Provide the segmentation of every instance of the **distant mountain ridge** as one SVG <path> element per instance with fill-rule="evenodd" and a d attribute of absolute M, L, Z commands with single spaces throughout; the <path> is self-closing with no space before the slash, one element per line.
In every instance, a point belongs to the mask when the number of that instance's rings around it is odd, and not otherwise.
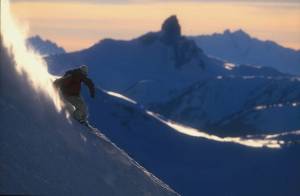
<path fill-rule="evenodd" d="M 59 46 L 55 43 L 49 40 L 46 40 L 42 38 L 38 35 L 35 36 L 31 37 L 27 39 L 27 45 L 42 55 L 46 56 L 49 55 L 53 55 L 65 53 L 65 49 Z"/>
<path fill-rule="evenodd" d="M 153 109 L 159 113 L 170 118 L 176 122 L 180 122 L 187 125 L 192 126 L 198 129 L 206 129 L 207 132 L 224 136 L 243 136 L 248 134 L 273 133 L 281 132 L 281 130 L 289 131 L 298 130 L 300 126 L 299 115 L 300 117 L 300 80 L 296 78 L 270 77 L 220 77 L 222 76 L 213 79 L 200 81 L 183 90 L 181 94 L 164 103 L 156 105 Z"/>
<path fill-rule="evenodd" d="M 151 196 L 178 195 L 171 188 L 142 167 L 120 150 L 112 143 L 101 137 L 97 137 L 76 122 L 69 124 L 65 118 L 64 113 L 57 113 L 47 98 L 35 93 L 26 79 L 15 72 L 13 63 L 7 59 L 7 54 L 0 50 L 0 87 L 1 92 L 0 97 L 1 129 L 0 133 L 1 157 L 0 193 L 4 195 L 21 194 L 79 195 Z M 204 195 L 221 195 L 228 193 L 233 196 L 249 196 L 265 194 L 276 196 L 281 196 L 283 192 L 288 195 L 297 195 L 300 175 L 297 171 L 300 161 L 298 154 L 299 146 L 292 148 L 277 149 L 259 148 L 255 149 L 233 143 L 219 142 L 207 139 L 193 137 L 180 133 L 151 115 L 137 104 L 116 93 L 97 90 L 97 95 L 95 99 L 89 98 L 87 90 L 83 94 L 89 106 L 90 112 L 90 122 L 104 133 L 115 143 L 127 152 L 137 161 L 185 196 Z M 282 179 L 286 178 L 288 173 L 288 183 L 282 183 Z M 252 188 L 248 190 L 250 183 Z M 291 136 L 297 138 L 296 134 Z"/>
<path fill-rule="evenodd" d="M 271 68 L 263 68 L 247 66 L 240 66 L 230 65 L 224 61 L 209 57 L 198 47 L 194 41 L 189 39 L 181 34 L 181 28 L 178 20 L 176 16 L 169 16 L 163 23 L 160 31 L 147 33 L 135 39 L 127 41 L 120 40 L 106 39 L 102 40 L 91 47 L 80 51 L 46 57 L 49 67 L 49 71 L 55 74 L 63 74 L 65 70 L 73 68 L 83 64 L 89 65 L 90 70 L 90 74 L 97 84 L 101 86 L 105 89 L 120 92 L 136 83 L 138 83 L 135 88 L 131 89 L 128 95 L 133 98 L 144 103 L 162 102 L 162 98 L 166 100 L 175 94 L 179 90 L 188 86 L 201 79 L 215 77 L 219 75 L 236 75 L 245 76 L 249 75 L 278 76 L 283 74 Z M 146 80 L 148 82 L 137 82 Z"/>
<path fill-rule="evenodd" d="M 233 63 L 240 64 L 246 64 L 260 66 L 266 66 L 274 68 L 284 73 L 295 74 L 300 75 L 300 51 L 284 47 L 272 41 L 263 41 L 259 39 L 252 37 L 243 30 L 239 30 L 235 31 L 226 30 L 222 33 L 215 33 L 210 35 L 206 35 L 192 36 L 190 38 L 195 41 L 200 48 L 201 48 L 209 55 L 220 58 Z"/>
<path fill-rule="evenodd" d="M 273 125 L 273 121 L 280 123 L 280 127 L 292 131 L 300 128 L 300 124 L 297 120 L 299 104 L 291 108 L 279 107 L 275 117 L 269 108 L 257 111 L 252 109 L 260 105 L 283 104 L 300 102 L 300 96 L 295 92 L 300 91 L 299 81 L 293 79 L 292 75 L 280 72 L 273 68 L 250 65 L 238 65 L 206 55 L 201 48 L 197 47 L 196 43 L 181 34 L 181 27 L 176 16 L 171 16 L 164 21 L 160 31 L 147 33 L 135 39 L 126 41 L 121 40 L 105 39 L 84 50 L 65 54 L 50 56 L 46 58 L 51 72 L 55 74 L 62 74 L 67 70 L 85 64 L 89 66 L 89 73 L 97 85 L 107 90 L 119 92 L 135 100 L 147 108 L 164 115 L 170 119 L 209 132 L 219 130 L 217 134 L 226 135 L 225 127 L 233 130 L 243 135 L 247 133 L 256 133 L 277 132 Z M 259 103 L 250 98 L 256 91 L 262 92 L 264 101 Z M 240 32 L 240 39 L 250 39 Z M 239 126 L 233 126 L 233 121 L 239 121 Z M 257 117 L 249 119 L 247 118 L 255 113 Z M 246 109 L 250 109 L 250 113 L 244 113 Z M 283 95 L 290 99 L 282 99 Z M 267 88 L 274 83 L 273 88 Z M 238 118 L 241 113 L 242 119 Z M 232 136 L 238 134 L 233 132 Z M 205 85 L 196 85 L 201 83 Z M 290 111 L 289 115 L 285 115 Z"/>

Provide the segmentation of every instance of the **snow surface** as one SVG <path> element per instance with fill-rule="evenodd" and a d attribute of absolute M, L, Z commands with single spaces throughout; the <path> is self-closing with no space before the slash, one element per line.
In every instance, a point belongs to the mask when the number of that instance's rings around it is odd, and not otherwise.
<path fill-rule="evenodd" d="M 98 127 L 119 146 L 126 150 L 131 156 L 161 179 L 165 181 L 179 193 L 186 196 L 203 195 L 231 195 L 235 196 L 270 195 L 279 196 L 284 195 L 295 196 L 299 195 L 300 191 L 298 184 L 300 177 L 300 173 L 299 166 L 300 162 L 299 155 L 299 145 L 293 144 L 296 141 L 300 139 L 300 132 L 296 131 L 288 133 L 284 132 L 274 135 L 259 135 L 231 138 L 223 138 L 206 134 L 195 129 L 185 130 L 187 128 L 143 109 L 139 103 L 134 103 L 130 102 L 118 95 L 111 97 L 103 91 L 98 90 L 96 100 L 90 99 L 87 92 L 85 98 L 89 104 L 90 122 Z M 280 148 L 272 148 L 262 147 L 261 141 L 271 144 L 269 147 L 280 145 Z M 269 143 L 270 139 L 280 143 Z M 187 133 L 191 130 L 194 131 L 195 135 Z M 252 148 L 246 145 L 252 142 Z"/>
<path fill-rule="evenodd" d="M 53 73 L 61 74 L 68 69 L 83 64 L 90 65 L 90 76 L 101 88 L 120 93 L 141 104 L 146 108 L 164 115 L 168 118 L 182 124 L 224 136 L 252 134 L 271 132 L 275 132 L 283 130 L 291 131 L 300 129 L 298 108 L 278 108 L 277 113 L 253 110 L 258 105 L 268 105 L 300 101 L 300 88 L 298 78 L 278 71 L 269 67 L 242 65 L 235 64 L 207 56 L 201 49 L 197 47 L 195 42 L 181 35 L 180 25 L 176 17 L 172 16 L 163 23 L 161 31 L 157 32 L 151 32 L 129 41 L 106 39 L 101 41 L 90 48 L 76 52 L 53 56 L 46 58 L 50 64 L 49 68 Z M 254 95 L 259 96 L 259 101 L 255 99 Z M 240 35 L 242 40 L 247 38 L 244 36 Z M 273 121 L 279 122 L 274 125 Z M 168 37 L 173 37 L 169 41 Z"/>
<path fill-rule="evenodd" d="M 297 103 L 300 99 L 300 84 L 298 80 L 292 78 L 272 77 L 218 77 L 214 79 L 200 81 L 186 89 L 179 95 L 165 103 L 159 104 L 154 108 L 157 112 L 175 121 L 200 129 L 212 130 L 219 135 L 242 135 L 260 133 L 267 133 L 298 130 L 300 127 L 300 107 Z M 257 110 L 261 107 L 265 108 Z"/>
<path fill-rule="evenodd" d="M 229 30 L 227 30 L 222 33 L 215 33 L 211 35 L 206 35 L 194 36 L 190 38 L 195 40 L 198 46 L 204 50 L 208 55 L 214 56 L 225 60 L 231 62 L 238 64 L 245 64 L 265 66 L 274 68 L 282 72 L 292 74 L 300 75 L 300 51 L 298 51 L 281 46 L 274 42 L 270 41 L 263 41 L 252 37 L 242 30 L 232 32 Z"/>
<path fill-rule="evenodd" d="M 49 101 L 28 88 L 26 78 L 17 76 L 7 62 L 1 61 L 1 114 L 6 114 L 1 120 L 1 125 L 5 128 L 1 133 L 1 166 L 0 191 L 6 193 L 12 193 L 67 195 L 147 195 L 174 194 L 167 186 L 147 172 L 109 143 L 88 133 L 77 125 L 71 125 L 65 122 L 63 114 L 58 115 Z M 299 146 L 294 145 L 277 150 L 264 148 L 253 149 L 232 143 L 222 143 L 202 138 L 192 137 L 178 132 L 166 124 L 150 115 L 140 105 L 121 95 L 114 93 L 109 94 L 98 91 L 96 101 L 86 97 L 90 111 L 90 121 L 136 160 L 183 195 L 285 195 L 296 196 L 300 192 L 298 184 L 300 178 L 299 165 Z M 289 136 L 289 140 L 298 136 L 296 131 L 295 135 Z"/>
<path fill-rule="evenodd" d="M 154 195 L 178 195 L 173 190 L 153 175 L 147 171 L 131 158 L 123 151 L 103 136 L 96 136 L 80 125 L 74 122 L 71 125 L 66 118 L 64 113 L 58 114 L 52 102 L 47 96 L 36 92 L 28 81 L 25 75 L 17 75 L 14 65 L 8 56 L 5 49 L 1 46 L 0 55 L 0 112 L 1 116 L 0 147 L 0 194 L 53 195 Z"/>
<path fill-rule="evenodd" d="M 251 129 L 255 134 L 248 135 L 250 131 L 239 133 L 239 129 L 230 130 L 232 135 L 240 135 L 240 137 L 222 137 L 206 133 L 215 130 L 213 126 L 211 129 L 197 129 L 196 125 L 175 121 L 171 116 L 177 113 L 170 112 L 163 117 L 156 113 L 149 113 L 145 109 L 164 109 L 164 104 L 168 104 L 175 99 L 181 100 L 169 110 L 181 113 L 189 103 L 189 99 L 193 101 L 192 107 L 197 105 L 205 109 L 207 113 L 204 120 L 216 120 L 224 125 L 228 125 L 228 119 L 222 120 L 224 115 L 240 114 L 247 120 L 252 114 L 257 113 L 256 107 L 299 102 L 299 96 L 298 79 L 270 68 L 258 66 L 247 66 L 229 65 L 225 61 L 209 57 L 203 53 L 201 49 L 195 47 L 195 43 L 186 39 L 182 36 L 178 38 L 178 27 L 172 18 L 175 36 L 170 40 L 163 40 L 164 29 L 158 32 L 150 32 L 134 40 L 126 41 L 106 39 L 85 50 L 47 58 L 52 72 L 62 74 L 66 69 L 83 64 L 89 65 L 91 76 L 99 86 L 113 93 L 108 94 L 98 90 L 96 100 L 92 100 L 86 96 L 86 100 L 89 104 L 90 122 L 99 128 L 119 146 L 126 150 L 132 157 L 180 193 L 187 196 L 202 195 L 231 195 L 235 196 L 246 195 L 283 195 L 296 196 L 300 194 L 299 146 L 295 144 L 299 137 L 299 128 L 297 124 L 297 104 L 289 117 L 293 116 L 292 121 L 287 118 L 284 124 L 295 123 L 296 128 L 287 133 L 285 128 L 281 130 L 277 129 L 271 135 L 264 129 L 258 133 L 256 129 Z M 269 126 L 289 112 L 281 109 L 277 116 L 271 112 L 259 111 L 259 117 L 266 121 L 262 122 L 257 119 L 252 119 L 253 124 L 257 121 L 259 126 Z M 284 141 L 284 145 L 279 141 L 280 148 L 274 149 L 259 146 L 255 148 L 242 145 L 236 141 L 251 141 L 255 143 L 259 138 L 263 141 L 270 139 Z M 257 95 L 258 100 L 254 99 L 248 103 L 248 99 Z M 245 104 L 249 113 L 242 113 Z M 123 94 L 135 102 L 124 99 Z M 218 106 L 223 106 L 224 110 L 214 105 L 214 100 Z M 201 83 L 205 84 L 202 89 Z M 198 104 L 202 102 L 209 104 Z"/>
<path fill-rule="evenodd" d="M 49 70 L 53 73 L 61 75 L 65 71 L 70 68 L 75 67 L 81 64 L 89 65 L 91 78 L 100 86 L 105 89 L 125 94 L 134 99 L 146 105 L 155 102 L 159 102 L 167 99 L 181 89 L 188 86 L 200 79 L 212 75 L 230 73 L 224 66 L 224 62 L 216 59 L 208 58 L 194 43 L 178 33 L 176 20 L 171 18 L 166 20 L 162 27 L 161 31 L 157 32 L 148 33 L 138 38 L 128 41 L 105 39 L 91 47 L 81 51 L 59 55 L 52 56 L 47 59 L 49 66 Z M 165 30 L 166 27 L 175 29 L 175 35 L 172 35 L 173 31 Z M 172 21 L 171 27 L 167 26 L 168 20 Z M 126 92 L 122 92 L 135 84 L 137 84 Z M 165 40 L 169 37 L 175 37 L 170 40 Z M 169 36 L 165 36 L 167 31 Z"/>

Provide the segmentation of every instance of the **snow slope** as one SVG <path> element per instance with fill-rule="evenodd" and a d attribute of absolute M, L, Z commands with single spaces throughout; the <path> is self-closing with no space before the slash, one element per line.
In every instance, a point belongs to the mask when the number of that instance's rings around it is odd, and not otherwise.
<path fill-rule="evenodd" d="M 75 123 L 70 124 L 66 118 L 65 113 L 57 113 L 53 103 L 48 96 L 39 91 L 34 90 L 26 75 L 19 75 L 15 70 L 15 66 L 12 60 L 12 56 L 8 56 L 5 49 L 1 46 L 0 55 L 0 113 L 1 117 L 0 122 L 1 126 L 0 137 L 0 194 L 52 195 L 173 195 L 178 195 L 169 188 L 169 187 L 143 168 L 126 154 L 103 136 L 99 137 L 89 133 L 87 129 Z"/>
<path fill-rule="evenodd" d="M 209 132 L 213 132 L 219 135 L 242 135 L 260 133 L 272 133 L 283 131 L 291 131 L 300 129 L 300 109 L 299 105 L 300 97 L 300 82 L 299 78 L 285 77 L 222 77 L 220 76 L 209 80 L 203 80 L 196 83 L 187 88 L 179 95 L 164 103 L 153 106 L 153 110 L 175 121 L 200 129 L 204 129 Z"/>
<path fill-rule="evenodd" d="M 185 195 L 288 195 L 293 196 L 299 195 L 299 146 L 289 144 L 291 140 L 299 139 L 299 130 L 289 134 L 283 133 L 276 135 L 261 135 L 242 138 L 222 138 L 195 131 L 166 120 L 160 116 L 145 110 L 142 105 L 116 93 L 98 91 L 96 101 L 86 98 L 90 109 L 90 121 L 143 165 L 150 169 L 158 176 L 170 184 L 177 190 Z M 0 152 L 1 162 L 0 191 L 4 193 L 47 194 L 54 195 L 175 195 L 166 185 L 144 170 L 127 156 L 104 138 L 91 135 L 77 125 L 66 123 L 64 113 L 58 114 L 56 108 L 46 95 L 41 94 L 43 89 L 36 88 L 35 92 L 31 87 L 35 84 L 28 83 L 25 76 L 21 77 L 15 73 L 9 61 L 5 61 L 1 51 L 0 89 L 1 93 L 1 127 Z M 141 39 L 143 43 L 147 45 L 153 41 L 171 51 L 171 61 L 168 65 L 171 71 L 166 73 L 180 72 L 176 69 L 187 69 L 185 78 L 178 73 L 173 79 L 188 79 L 190 73 L 195 77 L 200 73 L 191 71 L 199 70 L 196 65 L 201 61 L 189 64 L 191 57 L 187 54 L 194 53 L 194 44 L 179 36 L 180 32 L 175 17 L 170 17 L 170 25 L 164 23 L 162 31 L 157 33 L 151 33 Z M 232 69 L 232 65 L 219 64 L 220 61 L 204 57 L 199 60 L 207 59 L 211 67 L 207 67 L 208 73 L 215 74 L 222 70 L 227 73 Z M 131 57 L 124 56 L 124 59 L 113 58 L 117 61 L 128 63 Z M 71 65 L 75 62 L 82 63 L 81 56 L 77 57 Z M 257 148 L 250 148 L 243 145 L 246 140 L 249 144 Z M 178 51 L 186 51 L 186 46 L 191 47 L 188 53 Z M 120 54 L 128 51 L 127 45 Z M 119 84 L 115 86 L 122 85 L 122 80 L 116 80 Z M 272 146 L 261 145 L 265 141 Z M 194 65 L 189 68 L 182 65 Z M 118 50 L 119 46 L 110 51 Z M 17 63 L 27 64 L 27 61 Z M 129 74 L 133 70 L 129 71 L 123 74 Z M 163 78 L 168 75 L 157 76 Z M 28 76 L 33 76 L 27 71 Z M 133 54 L 139 50 L 134 50 Z"/>
<path fill-rule="evenodd" d="M 197 45 L 205 51 L 209 55 L 217 57 L 233 63 L 240 64 L 247 64 L 259 66 L 265 66 L 274 68 L 282 72 L 292 74 L 300 75 L 300 51 L 295 50 L 283 47 L 272 41 L 263 41 L 256 38 L 252 37 L 248 34 L 242 30 L 239 30 L 232 32 L 230 30 L 226 30 L 222 33 L 215 33 L 211 35 L 204 35 L 189 37 L 196 41 Z"/>
<path fill-rule="evenodd" d="M 254 108 L 260 105 L 282 104 L 300 102 L 298 81 L 294 76 L 282 73 L 270 67 L 244 65 L 240 66 L 207 56 L 201 49 L 197 47 L 195 42 L 182 35 L 179 22 L 174 15 L 165 20 L 159 32 L 151 32 L 133 40 L 125 41 L 107 39 L 101 41 L 90 48 L 76 52 L 53 56 L 46 58 L 51 65 L 49 69 L 56 73 L 62 74 L 66 69 L 83 64 L 89 65 L 91 78 L 102 88 L 124 94 L 156 112 L 176 121 L 196 128 L 223 135 L 241 135 L 268 132 L 275 132 L 283 130 L 291 131 L 300 129 L 298 107 L 278 108 L 276 113 L 265 110 L 255 110 Z M 244 40 L 251 38 L 239 31 L 239 39 Z M 259 95 L 263 101 L 255 100 L 254 95 Z M 264 52 L 259 56 L 268 56 Z"/>
<path fill-rule="evenodd" d="M 208 136 L 198 130 L 193 137 L 191 130 L 183 127 L 175 123 L 171 126 L 166 119 L 146 111 L 143 108 L 139 103 L 133 102 L 116 93 L 109 92 L 111 96 L 101 91 L 97 91 L 97 95 L 96 100 L 85 98 L 89 104 L 90 122 L 98 127 L 118 145 L 124 149 L 136 160 L 174 188 L 177 192 L 185 196 L 204 195 L 210 195 L 214 196 L 223 195 L 241 196 L 266 195 L 280 196 L 283 195 L 295 196 L 299 195 L 300 191 L 298 184 L 300 177 L 300 172 L 299 168 L 300 160 L 298 155 L 300 149 L 298 145 L 289 145 L 289 141 L 300 139 L 300 135 L 299 131 L 291 134 L 281 133 L 278 135 L 264 135 L 250 136 L 238 138 L 219 138 L 212 135 Z M 274 148 L 260 147 L 260 142 L 268 142 L 268 138 L 285 142 L 280 148 Z M 257 147 L 255 148 L 245 145 L 250 144 Z M 272 143 L 276 145 L 281 143 Z"/>

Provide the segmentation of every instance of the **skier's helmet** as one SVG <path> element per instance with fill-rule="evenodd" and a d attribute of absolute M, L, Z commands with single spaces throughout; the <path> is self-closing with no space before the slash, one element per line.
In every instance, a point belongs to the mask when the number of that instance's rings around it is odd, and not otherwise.
<path fill-rule="evenodd" d="M 80 65 L 80 70 L 81 70 L 83 74 L 87 75 L 88 73 L 88 66 L 84 65 L 82 65 L 81 67 Z"/>

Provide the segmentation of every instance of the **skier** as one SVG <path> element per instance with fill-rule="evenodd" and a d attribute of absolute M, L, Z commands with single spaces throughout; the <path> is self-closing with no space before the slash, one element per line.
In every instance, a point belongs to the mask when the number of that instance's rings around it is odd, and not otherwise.
<path fill-rule="evenodd" d="M 74 118 L 82 124 L 88 124 L 87 119 L 87 108 L 81 96 L 80 95 L 81 85 L 82 81 L 89 89 L 91 97 L 94 98 L 95 96 L 95 88 L 94 84 L 91 79 L 87 78 L 88 72 L 88 66 L 84 65 L 80 67 L 79 68 L 67 71 L 62 78 L 60 78 L 54 81 L 54 86 L 58 89 L 60 89 L 63 96 L 64 100 L 73 106 L 72 109 L 73 109 L 72 114 L 73 118 Z M 73 107 L 75 107 L 75 111 L 74 109 Z"/>

